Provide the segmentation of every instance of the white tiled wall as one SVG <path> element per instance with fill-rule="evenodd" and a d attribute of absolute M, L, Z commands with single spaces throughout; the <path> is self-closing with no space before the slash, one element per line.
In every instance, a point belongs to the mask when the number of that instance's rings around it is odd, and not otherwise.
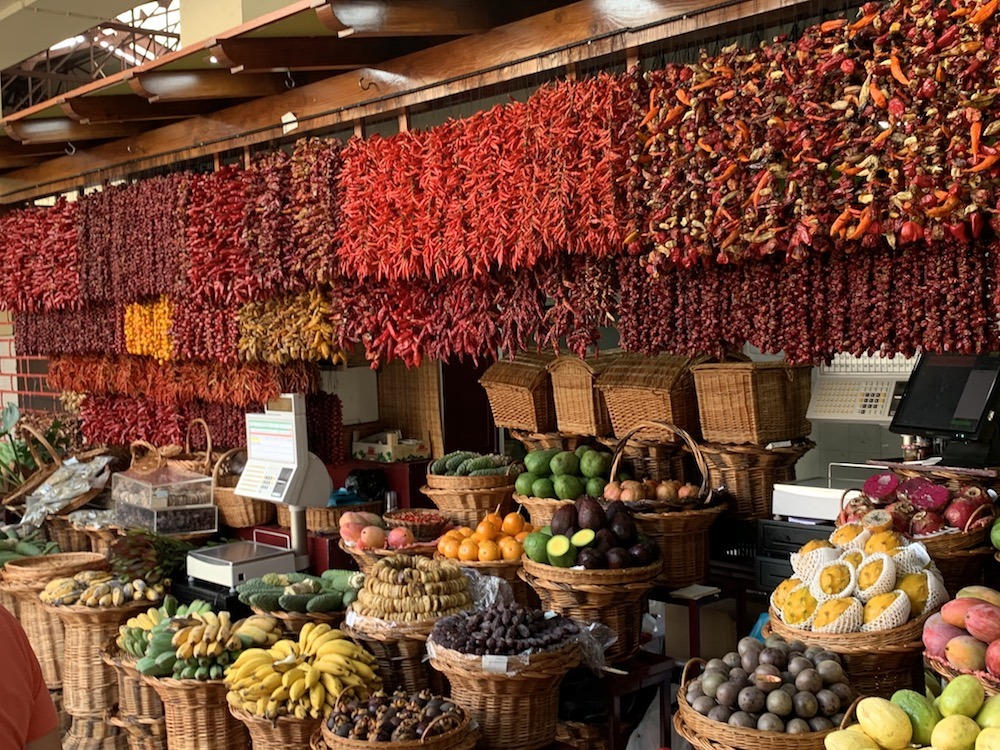
<path fill-rule="evenodd" d="M 830 462 L 840 462 L 863 463 L 868 459 L 877 458 L 897 458 L 901 456 L 901 437 L 888 431 L 884 426 L 868 424 L 852 424 L 836 422 L 813 422 L 813 431 L 810 438 L 818 446 L 803 457 L 796 465 L 796 473 L 798 478 L 825 476 Z"/>

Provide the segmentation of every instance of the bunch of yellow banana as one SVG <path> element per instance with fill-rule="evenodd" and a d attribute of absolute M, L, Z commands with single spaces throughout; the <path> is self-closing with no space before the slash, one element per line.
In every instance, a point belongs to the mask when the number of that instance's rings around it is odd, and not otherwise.
<path fill-rule="evenodd" d="M 206 611 L 192 613 L 184 625 L 173 634 L 172 645 L 176 650 L 176 657 L 180 660 L 206 657 L 211 658 L 219 656 L 225 651 L 238 652 L 251 645 L 263 646 L 275 644 L 280 639 L 281 631 L 277 619 L 259 614 L 232 624 L 230 612 L 225 611 L 218 613 Z"/>
<path fill-rule="evenodd" d="M 134 601 L 159 601 L 164 596 L 164 588 L 162 584 L 151 585 L 141 579 L 127 580 L 115 578 L 112 574 L 104 571 L 84 571 L 70 578 L 57 578 L 50 581 L 39 595 L 42 602 L 58 606 L 81 605 L 91 607 L 118 607 Z"/>
<path fill-rule="evenodd" d="M 226 672 L 225 681 L 229 689 L 227 699 L 230 704 L 251 714 L 271 719 L 286 715 L 298 718 L 319 718 L 328 714 L 344 691 L 351 690 L 360 698 L 366 699 L 383 684 L 372 667 L 376 659 L 362 647 L 347 639 L 342 631 L 333 629 L 327 624 L 306 623 L 297 641 L 280 640 L 269 648 L 252 648 L 243 652 Z"/>

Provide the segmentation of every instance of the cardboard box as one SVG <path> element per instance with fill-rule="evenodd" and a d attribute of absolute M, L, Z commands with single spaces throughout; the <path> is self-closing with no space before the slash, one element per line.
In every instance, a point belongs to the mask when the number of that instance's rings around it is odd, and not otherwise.
<path fill-rule="evenodd" d="M 355 459 L 382 462 L 394 462 L 427 459 L 431 454 L 429 434 L 419 439 L 403 439 L 400 430 L 382 432 L 371 435 L 362 439 L 357 431 L 353 432 L 352 455 Z"/>

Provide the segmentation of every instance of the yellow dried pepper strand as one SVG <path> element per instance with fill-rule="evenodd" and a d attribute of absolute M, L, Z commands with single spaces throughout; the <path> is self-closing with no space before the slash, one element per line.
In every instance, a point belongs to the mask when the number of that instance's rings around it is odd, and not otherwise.
<path fill-rule="evenodd" d="M 163 295 L 154 302 L 148 303 L 135 303 L 127 305 L 125 309 L 124 324 L 126 351 L 131 354 L 152 357 L 162 364 L 170 360 L 172 353 L 172 343 L 170 333 L 172 318 L 172 306 L 168 297 Z"/>

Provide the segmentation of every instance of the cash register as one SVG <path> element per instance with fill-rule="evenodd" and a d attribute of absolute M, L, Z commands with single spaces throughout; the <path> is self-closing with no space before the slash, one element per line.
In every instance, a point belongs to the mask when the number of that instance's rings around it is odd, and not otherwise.
<path fill-rule="evenodd" d="M 305 508 L 310 507 L 326 507 L 332 488 L 332 482 L 326 467 L 318 457 L 308 451 L 307 445 L 304 396 L 300 394 L 284 394 L 267 403 L 264 413 L 246 414 L 247 462 L 234 493 L 249 499 L 285 504 L 289 508 L 291 520 L 291 550 L 248 540 L 191 551 L 187 558 L 187 576 L 193 581 L 201 581 L 232 590 L 243 581 L 271 572 L 288 573 L 307 568 L 309 563 Z"/>

